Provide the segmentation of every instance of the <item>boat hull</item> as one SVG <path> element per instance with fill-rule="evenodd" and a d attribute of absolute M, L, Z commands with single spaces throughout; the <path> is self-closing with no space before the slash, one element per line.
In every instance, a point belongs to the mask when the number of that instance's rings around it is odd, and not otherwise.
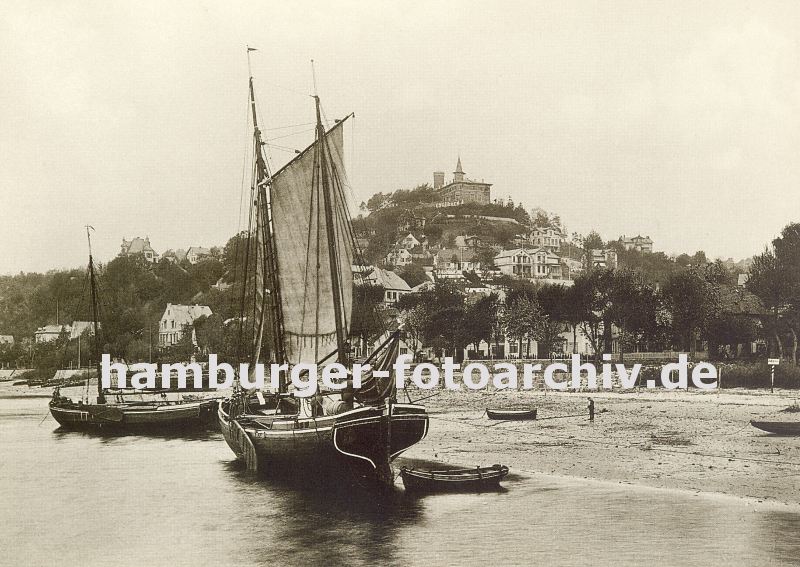
<path fill-rule="evenodd" d="M 751 420 L 751 425 L 761 430 L 778 435 L 791 436 L 800 436 L 800 421 L 796 422 L 768 422 Z"/>
<path fill-rule="evenodd" d="M 508 466 L 500 465 L 490 467 L 470 469 L 462 469 L 439 471 L 419 471 L 402 466 L 400 474 L 405 487 L 408 491 L 425 492 L 463 492 L 489 490 L 498 488 L 500 482 L 509 472 Z"/>
<path fill-rule="evenodd" d="M 204 400 L 203 401 L 166 405 L 87 404 L 66 406 L 50 403 L 51 414 L 62 427 L 70 429 L 120 431 L 154 431 L 193 428 L 203 428 L 214 424 L 214 416 L 217 400 Z"/>
<path fill-rule="evenodd" d="M 489 419 L 496 420 L 535 420 L 537 415 L 537 409 L 535 408 L 527 410 L 495 410 L 487 408 L 486 413 Z"/>
<path fill-rule="evenodd" d="M 392 404 L 390 408 L 366 406 L 335 415 L 312 418 L 301 418 L 294 416 L 280 416 L 267 419 L 247 414 L 232 420 L 228 417 L 224 401 L 218 410 L 220 428 L 227 443 L 239 459 L 247 463 L 249 469 L 275 475 L 306 476 L 319 479 L 329 473 L 336 477 L 343 472 L 355 477 L 373 477 L 385 475 L 391 461 L 404 451 L 424 438 L 428 429 L 428 417 L 424 407 L 410 404 Z"/>

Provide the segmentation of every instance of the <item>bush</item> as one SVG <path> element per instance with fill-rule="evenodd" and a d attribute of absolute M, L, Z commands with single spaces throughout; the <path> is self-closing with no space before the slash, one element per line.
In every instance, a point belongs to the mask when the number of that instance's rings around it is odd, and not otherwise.
<path fill-rule="evenodd" d="M 741 363 L 731 363 L 729 364 L 717 364 L 717 368 L 720 372 L 722 388 L 733 388 L 737 387 L 752 388 L 770 388 L 770 366 L 764 363 L 747 364 Z M 787 389 L 800 389 L 800 367 L 786 363 L 778 365 L 775 369 L 775 387 Z"/>

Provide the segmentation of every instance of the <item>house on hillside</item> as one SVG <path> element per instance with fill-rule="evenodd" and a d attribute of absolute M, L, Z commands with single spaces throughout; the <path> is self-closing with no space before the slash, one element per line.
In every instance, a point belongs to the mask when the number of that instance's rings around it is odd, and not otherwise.
<path fill-rule="evenodd" d="M 561 256 L 562 273 L 566 279 L 574 279 L 578 275 L 583 272 L 583 262 L 569 257 L 562 257 Z"/>
<path fill-rule="evenodd" d="M 627 238 L 623 234 L 621 241 L 626 250 L 635 250 L 647 253 L 651 253 L 653 250 L 653 242 L 649 236 L 644 236 L 638 235 L 633 237 Z"/>
<path fill-rule="evenodd" d="M 462 168 L 460 157 L 459 156 L 456 169 L 453 173 L 453 181 L 448 184 L 444 185 L 444 173 L 439 171 L 434 172 L 434 188 L 439 194 L 443 203 L 447 206 L 452 206 L 467 203 L 491 204 L 491 184 L 467 179 Z"/>
<path fill-rule="evenodd" d="M 392 306 L 397 303 L 401 296 L 411 292 L 411 287 L 398 275 L 394 272 L 375 267 L 371 272 L 367 273 L 362 276 L 365 281 L 373 285 L 381 286 L 384 290 L 384 303 L 388 306 Z"/>
<path fill-rule="evenodd" d="M 151 246 L 150 244 L 149 237 L 142 238 L 140 237 L 135 237 L 129 241 L 123 238 L 119 256 L 127 256 L 141 254 L 149 262 L 154 263 L 158 261 L 159 256 Z"/>
<path fill-rule="evenodd" d="M 38 328 L 35 332 L 35 343 L 43 343 L 55 341 L 60 337 L 62 333 L 70 333 L 70 326 L 58 324 L 59 325 L 47 325 Z"/>
<path fill-rule="evenodd" d="M 15 343 L 13 335 L 0 335 L 0 346 L 9 345 L 14 345 Z"/>
<path fill-rule="evenodd" d="M 175 249 L 177 250 L 168 249 L 162 254 L 162 258 L 169 261 L 173 263 L 179 263 L 186 259 L 186 251 L 182 249 Z"/>
<path fill-rule="evenodd" d="M 471 249 L 475 250 L 483 246 L 483 241 L 477 236 L 474 235 L 470 236 L 456 236 L 454 244 L 456 248 L 465 249 Z"/>
<path fill-rule="evenodd" d="M 612 249 L 592 249 L 587 251 L 586 256 L 587 268 L 608 268 L 612 269 L 616 268 L 618 264 L 616 251 Z"/>
<path fill-rule="evenodd" d="M 501 273 L 511 276 L 531 279 L 536 278 L 545 278 L 558 279 L 562 278 L 561 262 L 559 256 L 543 248 L 528 250 L 521 248 L 504 250 L 495 256 L 494 263 Z"/>
<path fill-rule="evenodd" d="M 545 228 L 537 227 L 532 230 L 528 238 L 531 245 L 536 248 L 543 248 L 554 253 L 558 253 L 564 240 L 564 235 L 560 229 L 556 227 L 549 226 Z"/>
<path fill-rule="evenodd" d="M 478 271 L 481 269 L 476 250 L 460 248 L 444 248 L 439 250 L 434 259 L 434 266 L 437 277 L 444 278 L 461 277 L 463 272 Z"/>
<path fill-rule="evenodd" d="M 400 214 L 398 221 L 398 231 L 403 231 L 407 232 L 412 231 L 420 231 L 424 229 L 427 223 L 427 219 L 422 216 L 417 216 L 412 210 L 405 210 Z"/>
<path fill-rule="evenodd" d="M 402 267 L 412 263 L 412 254 L 408 249 L 400 247 L 401 248 L 395 248 L 390 251 L 385 258 L 386 264 L 390 266 Z"/>
<path fill-rule="evenodd" d="M 191 264 L 195 264 L 204 259 L 211 257 L 211 250 L 207 248 L 192 246 L 186 252 L 186 258 Z"/>
<path fill-rule="evenodd" d="M 87 321 L 74 321 L 70 327 L 69 332 L 69 336 L 70 340 L 74 340 L 81 336 L 86 332 L 87 332 L 93 335 L 94 333 L 94 329 L 93 322 Z M 100 326 L 99 322 L 97 326 Z"/>
<path fill-rule="evenodd" d="M 401 239 L 396 242 L 396 246 L 402 248 L 409 250 L 421 244 L 420 240 L 419 240 L 410 233 L 408 233 L 405 237 Z"/>
<path fill-rule="evenodd" d="M 189 328 L 192 335 L 192 344 L 197 345 L 196 335 L 193 325 L 195 320 L 202 316 L 211 316 L 212 314 L 210 307 L 203 305 L 190 305 L 174 304 L 168 303 L 162 316 L 159 323 L 159 345 L 163 347 L 171 346 L 176 344 L 183 338 L 184 330 Z"/>

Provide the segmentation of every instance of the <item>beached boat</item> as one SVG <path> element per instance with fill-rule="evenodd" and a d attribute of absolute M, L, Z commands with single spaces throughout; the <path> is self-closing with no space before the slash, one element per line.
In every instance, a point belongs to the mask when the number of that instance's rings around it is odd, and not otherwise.
<path fill-rule="evenodd" d="M 52 416 L 62 427 L 76 429 L 103 430 L 112 430 L 118 432 L 140 432 L 144 431 L 165 432 L 177 429 L 207 427 L 215 422 L 216 399 L 187 399 L 171 400 L 158 394 L 150 394 L 151 399 L 143 401 L 109 401 L 100 379 L 101 371 L 98 364 L 97 375 L 97 398 L 94 404 L 87 398 L 76 401 L 61 395 L 61 388 L 67 385 L 66 381 L 55 387 L 49 406 Z M 91 248 L 90 229 L 87 225 L 87 237 L 89 241 L 89 258 L 88 271 L 90 287 L 95 352 L 99 353 L 99 332 L 97 287 Z M 88 389 L 88 374 L 86 380 Z M 124 398 L 120 395 L 114 397 Z"/>
<path fill-rule="evenodd" d="M 352 313 L 354 278 L 352 269 L 357 251 L 346 199 L 343 156 L 343 118 L 326 131 L 321 119 L 320 97 L 314 96 L 316 111 L 315 141 L 274 174 L 269 171 L 259 126 L 252 77 L 248 85 L 253 129 L 251 224 L 243 249 L 241 302 L 238 352 L 253 367 L 259 363 L 286 364 L 289 369 L 301 364 L 318 364 L 320 375 L 325 364 L 338 363 L 349 372 L 352 367 L 348 337 Z M 393 379 L 377 377 L 377 370 L 389 369 L 397 356 L 400 334 L 394 331 L 365 362 L 373 367 L 362 379 L 362 385 L 356 388 L 349 374 L 340 390 L 320 390 L 312 397 L 300 397 L 282 372 L 275 391 L 251 391 L 240 389 L 219 405 L 218 413 L 221 431 L 230 448 L 251 470 L 280 475 L 309 475 L 321 482 L 341 480 L 341 475 L 368 477 L 390 485 L 394 481 L 390 461 L 425 437 L 429 420 L 424 406 L 398 403 Z"/>
<path fill-rule="evenodd" d="M 767 432 L 779 435 L 792 436 L 800 436 L 800 421 L 786 421 L 782 422 L 768 421 L 759 421 L 751 420 L 750 424 L 754 427 Z"/>
<path fill-rule="evenodd" d="M 477 491 L 497 488 L 501 480 L 508 474 L 509 470 L 507 466 L 496 464 L 490 467 L 479 467 L 467 469 L 437 470 L 421 470 L 413 468 L 402 467 L 400 472 L 405 488 L 410 491 L 428 492 L 447 491 Z"/>
<path fill-rule="evenodd" d="M 537 408 L 523 409 L 493 409 L 487 408 L 486 413 L 489 419 L 496 420 L 535 420 L 537 415 Z"/>

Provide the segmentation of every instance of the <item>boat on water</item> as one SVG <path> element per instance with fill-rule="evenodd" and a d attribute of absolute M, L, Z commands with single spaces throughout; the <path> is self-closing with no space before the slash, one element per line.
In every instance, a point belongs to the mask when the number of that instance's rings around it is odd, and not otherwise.
<path fill-rule="evenodd" d="M 49 404 L 51 415 L 63 428 L 125 432 L 166 432 L 178 429 L 206 427 L 215 423 L 216 398 L 199 399 L 195 396 L 174 395 L 170 398 L 166 392 L 157 394 L 136 393 L 141 399 L 134 401 L 125 401 L 125 392 L 106 391 L 102 386 L 100 368 L 98 363 L 96 401 L 90 402 L 88 395 L 88 375 L 86 380 L 87 395 L 76 401 L 60 393 L 66 382 L 56 386 Z M 100 332 L 96 276 L 91 249 L 90 227 L 87 226 L 87 238 L 89 242 L 89 257 L 88 270 L 95 352 L 100 353 Z"/>
<path fill-rule="evenodd" d="M 778 435 L 789 436 L 800 436 L 800 421 L 761 421 L 751 420 L 750 424 L 754 427 L 761 430 Z"/>
<path fill-rule="evenodd" d="M 535 420 L 537 415 L 537 408 L 521 409 L 493 409 L 487 408 L 486 413 L 488 418 L 494 420 Z"/>
<path fill-rule="evenodd" d="M 500 481 L 508 474 L 509 468 L 504 465 L 496 464 L 490 467 L 484 467 L 444 470 L 423 470 L 405 467 L 401 467 L 400 474 L 406 490 L 420 492 L 461 491 L 465 492 L 495 489 L 499 486 Z"/>
<path fill-rule="evenodd" d="M 339 363 L 348 372 L 342 391 L 320 389 L 313 397 L 300 397 L 283 373 L 273 391 L 238 389 L 218 406 L 220 428 L 228 445 L 249 470 L 278 475 L 311 475 L 316 481 L 339 480 L 344 476 L 366 478 L 388 485 L 394 482 L 390 461 L 426 436 L 429 418 L 423 405 L 397 402 L 394 379 L 378 377 L 380 371 L 389 369 L 397 356 L 400 332 L 392 332 L 368 359 L 360 361 L 373 367 L 363 377 L 360 387 L 352 380 L 349 333 L 352 316 L 354 278 L 352 266 L 358 253 L 345 194 L 345 170 L 343 160 L 343 126 L 348 117 L 326 130 L 322 122 L 319 96 L 314 95 L 316 115 L 315 141 L 276 173 L 269 172 L 257 115 L 252 75 L 248 82 L 253 130 L 251 225 L 244 248 L 242 297 L 240 315 L 241 361 L 286 364 L 289 370 L 300 364 L 317 363 L 320 375 L 325 364 Z"/>

